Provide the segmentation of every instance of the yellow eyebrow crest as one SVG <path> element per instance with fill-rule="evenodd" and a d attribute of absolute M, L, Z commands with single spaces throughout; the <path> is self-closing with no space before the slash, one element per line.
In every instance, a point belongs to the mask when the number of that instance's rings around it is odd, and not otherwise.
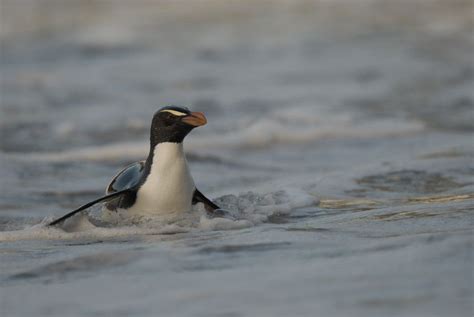
<path fill-rule="evenodd" d="M 163 112 L 167 112 L 172 114 L 176 116 L 185 116 L 188 114 L 184 113 L 174 110 L 167 109 L 165 110 L 160 111 Z"/>

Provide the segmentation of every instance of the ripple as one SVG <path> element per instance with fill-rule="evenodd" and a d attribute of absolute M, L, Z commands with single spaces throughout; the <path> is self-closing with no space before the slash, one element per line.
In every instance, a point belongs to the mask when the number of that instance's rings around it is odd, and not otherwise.
<path fill-rule="evenodd" d="M 436 193 L 441 192 L 465 186 L 464 185 L 455 181 L 450 177 L 446 177 L 439 173 L 429 173 L 425 171 L 413 170 L 401 170 L 382 174 L 372 175 L 363 177 L 355 180 L 358 184 L 377 191 L 411 193 Z"/>

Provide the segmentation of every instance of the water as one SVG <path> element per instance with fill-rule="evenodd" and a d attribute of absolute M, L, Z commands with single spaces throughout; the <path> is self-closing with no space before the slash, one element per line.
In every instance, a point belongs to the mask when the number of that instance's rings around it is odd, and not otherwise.
<path fill-rule="evenodd" d="M 140 5 L 43 1 L 39 4 L 4 0 L 2 4 L 0 191 L 0 246 L 1 266 L 0 311 L 2 316 L 370 316 L 471 316 L 473 312 L 473 233 L 474 185 L 472 23 L 470 3 L 415 2 L 403 3 L 381 1 L 350 4 L 343 1 L 287 4 L 202 2 L 193 6 L 167 3 Z M 207 218 L 201 209 L 172 219 L 112 219 L 112 224 L 97 226 L 103 214 L 94 207 L 89 218 L 77 218 L 69 228 L 44 228 L 44 222 L 99 196 L 118 169 L 146 155 L 149 123 L 156 108 L 172 103 L 207 113 L 209 124 L 192 132 L 185 144 L 194 179 L 200 190 L 228 211 L 225 218 Z"/>

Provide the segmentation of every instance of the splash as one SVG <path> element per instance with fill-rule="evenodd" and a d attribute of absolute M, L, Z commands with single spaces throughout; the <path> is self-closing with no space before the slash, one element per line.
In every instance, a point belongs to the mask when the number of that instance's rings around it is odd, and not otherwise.
<path fill-rule="evenodd" d="M 20 230 L 0 232 L 0 242 L 23 240 L 66 240 L 89 239 L 111 239 L 130 236 L 161 235 L 184 233 L 196 231 L 233 230 L 251 227 L 268 221 L 269 217 L 277 215 L 287 215 L 296 209 L 315 205 L 319 202 L 317 198 L 303 191 L 294 189 L 287 189 L 263 194 L 259 194 L 251 191 L 235 195 L 231 194 L 220 197 L 214 201 L 223 208 L 217 211 L 215 215 L 209 215 L 199 203 L 192 212 L 156 216 L 130 215 L 124 210 L 113 212 L 104 210 L 99 213 L 80 213 L 70 218 L 59 226 L 52 227 L 46 226 L 54 217 L 47 217 L 38 224 Z"/>

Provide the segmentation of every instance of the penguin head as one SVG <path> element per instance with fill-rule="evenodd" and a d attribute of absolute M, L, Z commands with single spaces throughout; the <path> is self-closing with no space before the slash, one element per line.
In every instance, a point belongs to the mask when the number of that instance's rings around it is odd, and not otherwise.
<path fill-rule="evenodd" d="M 168 106 L 160 109 L 155 113 L 151 125 L 150 140 L 152 146 L 164 142 L 181 143 L 187 134 L 196 127 L 204 125 L 207 123 L 207 119 L 202 112 L 192 112 L 188 109 L 184 107 L 172 106 Z"/>

